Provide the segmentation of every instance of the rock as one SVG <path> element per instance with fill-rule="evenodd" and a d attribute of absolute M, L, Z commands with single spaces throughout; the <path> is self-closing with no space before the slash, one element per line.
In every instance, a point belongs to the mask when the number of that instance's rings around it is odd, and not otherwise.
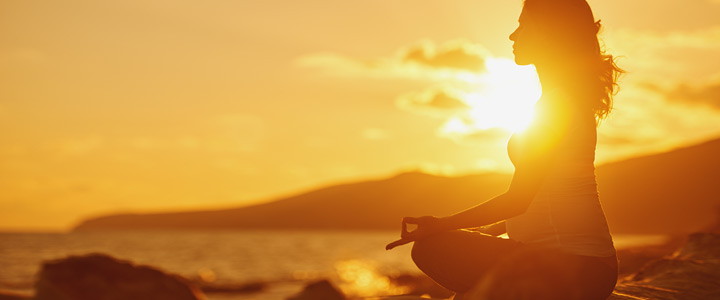
<path fill-rule="evenodd" d="M 168 274 L 152 267 L 135 265 L 127 261 L 118 260 L 103 254 L 90 254 L 81 256 L 73 256 L 44 263 L 40 272 L 35 286 L 36 290 L 35 300 L 141 300 L 145 299 L 162 300 L 205 300 L 205 296 L 194 286 L 190 284 L 180 276 Z"/>
<path fill-rule="evenodd" d="M 343 293 L 337 289 L 334 285 L 327 280 L 321 280 L 309 284 L 298 294 L 292 297 L 288 298 L 288 300 L 344 300 L 346 299 Z"/>
<path fill-rule="evenodd" d="M 32 296 L 24 294 L 14 292 L 10 291 L 0 290 L 0 300 L 28 300 L 32 299 Z"/>
<path fill-rule="evenodd" d="M 619 273 L 621 277 L 636 273 L 643 267 L 650 262 L 670 256 L 677 250 L 687 243 L 688 237 L 687 235 L 681 235 L 677 236 L 672 236 L 665 242 L 661 244 L 641 246 L 618 250 L 617 255 L 619 262 Z"/>
<path fill-rule="evenodd" d="M 693 300 L 720 299 L 720 234 L 708 233 L 697 233 L 691 235 L 684 247 L 675 252 L 672 256 L 651 262 L 646 265 L 638 272 L 621 280 L 612 296 L 607 300 L 619 300 L 645 298 L 663 300 Z"/>
<path fill-rule="evenodd" d="M 688 260 L 701 261 L 713 264 L 720 264 L 720 234 L 710 233 L 697 233 L 690 235 L 689 239 L 685 246 L 673 254 L 673 258 L 677 260 Z"/>

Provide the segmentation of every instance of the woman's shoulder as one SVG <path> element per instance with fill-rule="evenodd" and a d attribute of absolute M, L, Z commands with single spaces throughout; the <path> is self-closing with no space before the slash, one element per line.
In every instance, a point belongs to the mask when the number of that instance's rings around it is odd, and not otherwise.
<path fill-rule="evenodd" d="M 550 151 L 553 152 L 559 148 L 573 147 L 579 145 L 586 145 L 594 147 L 596 138 L 596 123 L 593 114 L 572 114 L 554 113 L 537 115 L 531 124 L 524 130 L 513 133 L 508 143 L 508 151 L 518 151 L 526 155 L 534 156 L 533 153 L 541 156 Z"/>

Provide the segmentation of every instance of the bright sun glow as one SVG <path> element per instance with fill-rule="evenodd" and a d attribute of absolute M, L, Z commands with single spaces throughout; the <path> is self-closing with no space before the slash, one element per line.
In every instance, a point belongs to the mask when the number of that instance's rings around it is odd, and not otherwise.
<path fill-rule="evenodd" d="M 501 58 L 488 58 L 486 62 L 487 72 L 483 73 L 472 79 L 466 78 L 460 78 L 464 81 L 473 83 L 474 89 L 458 95 L 470 108 L 466 113 L 450 118 L 442 128 L 442 132 L 448 134 L 465 134 L 493 128 L 501 128 L 513 132 L 523 130 L 531 121 L 533 117 L 533 107 L 541 94 L 540 85 L 534 68 L 530 66 L 519 66 L 509 59 Z"/>

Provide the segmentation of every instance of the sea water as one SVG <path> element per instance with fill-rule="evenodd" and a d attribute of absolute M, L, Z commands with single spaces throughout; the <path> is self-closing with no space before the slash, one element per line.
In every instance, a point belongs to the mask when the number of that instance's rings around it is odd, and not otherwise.
<path fill-rule="evenodd" d="M 362 296 L 389 294 L 395 292 L 387 279 L 387 275 L 419 272 L 410 259 L 410 246 L 404 246 L 388 251 L 384 250 L 385 245 L 397 238 L 398 233 L 394 231 L 318 231 L 296 230 L 290 231 L 254 230 L 250 231 L 124 231 L 56 233 L 0 233 L 0 289 L 30 292 L 37 273 L 43 261 L 91 253 L 102 253 L 138 264 L 151 266 L 195 280 L 200 280 L 221 285 L 239 285 L 255 282 L 267 282 L 269 289 L 257 294 L 208 294 L 210 300 L 251 299 L 278 300 L 298 292 L 306 282 L 326 278 L 341 287 L 344 292 Z M 663 236 L 615 236 L 617 248 L 662 242 Z"/>

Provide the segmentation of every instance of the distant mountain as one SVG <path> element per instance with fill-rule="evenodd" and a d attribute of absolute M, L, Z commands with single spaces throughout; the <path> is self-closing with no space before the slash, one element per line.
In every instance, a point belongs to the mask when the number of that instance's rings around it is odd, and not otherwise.
<path fill-rule="evenodd" d="M 505 191 L 512 176 L 505 174 L 488 174 L 457 177 L 445 177 L 413 172 L 398 175 L 391 178 L 336 185 L 262 204 L 232 209 L 168 213 L 140 214 L 120 214 L 88 219 L 77 226 L 75 230 L 140 229 L 397 229 L 402 216 L 445 215 L 467 208 Z M 703 144 L 654 155 L 646 156 L 600 166 L 597 170 L 600 195 L 612 231 L 616 233 L 678 233 L 696 230 L 712 223 L 720 206 L 720 139 Z"/>
<path fill-rule="evenodd" d="M 697 230 L 710 225 L 720 216 L 720 138 L 708 142 L 659 154 L 635 158 L 619 162 L 602 165 L 597 170 L 600 198 L 602 202 L 612 230 L 616 232 L 655 233 L 684 233 Z"/>
<path fill-rule="evenodd" d="M 358 229 L 381 229 L 398 227 L 402 217 L 407 215 L 448 214 L 502 193 L 507 187 L 511 176 L 504 174 L 475 175 L 460 177 L 442 177 L 416 172 L 397 175 L 387 179 L 367 181 L 332 186 L 267 203 L 234 209 L 173 213 L 112 215 L 88 220 L 77 226 L 76 230 L 97 229 L 167 228 L 287 228 Z"/>

